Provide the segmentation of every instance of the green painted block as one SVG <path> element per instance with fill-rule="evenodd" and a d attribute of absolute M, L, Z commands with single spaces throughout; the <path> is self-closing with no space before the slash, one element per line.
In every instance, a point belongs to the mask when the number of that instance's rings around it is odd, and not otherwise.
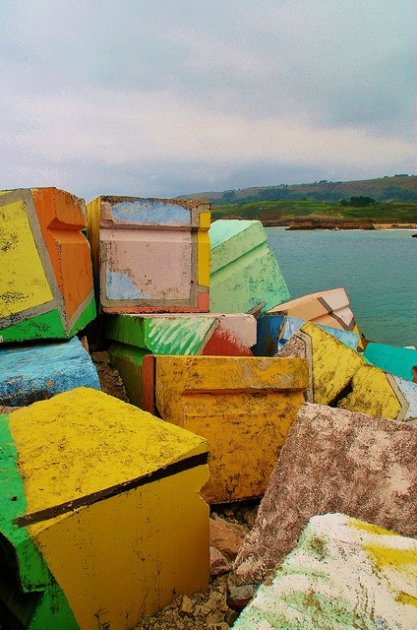
<path fill-rule="evenodd" d="M 369 343 L 366 347 L 364 355 L 365 359 L 370 363 L 388 372 L 406 380 L 412 381 L 414 376 L 413 369 L 414 367 L 417 373 L 417 350 L 409 348 L 398 347 L 385 344 L 373 343 Z"/>
<path fill-rule="evenodd" d="M 240 220 L 220 220 L 213 223 L 209 231 L 211 247 L 210 300 L 210 312 L 216 311 L 228 313 L 247 312 L 254 310 L 260 310 L 265 311 L 289 299 L 289 292 L 275 257 L 269 247 L 266 233 L 260 221 Z"/>
<path fill-rule="evenodd" d="M 57 309 L 35 316 L 30 319 L 24 320 L 17 323 L 4 329 L 0 330 L 0 342 L 4 343 L 15 342 L 23 342 L 27 340 L 35 339 L 39 340 L 44 339 L 55 339 L 64 338 L 67 336 L 64 328 L 59 310 Z"/>

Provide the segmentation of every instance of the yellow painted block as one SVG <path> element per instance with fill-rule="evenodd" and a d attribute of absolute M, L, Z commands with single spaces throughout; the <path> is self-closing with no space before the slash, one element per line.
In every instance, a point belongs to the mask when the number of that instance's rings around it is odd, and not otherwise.
<path fill-rule="evenodd" d="M 211 212 L 201 212 L 199 216 L 200 216 L 200 228 L 204 228 L 209 229 L 211 224 Z"/>
<path fill-rule="evenodd" d="M 210 274 L 210 242 L 208 232 L 200 230 L 198 236 L 198 283 L 203 286 L 209 286 Z M 203 214 L 209 214 L 208 212 Z"/>
<path fill-rule="evenodd" d="M 349 383 L 355 373 L 364 364 L 358 353 L 346 346 L 336 338 L 308 321 L 300 329 L 311 341 L 311 353 L 313 388 L 312 400 L 316 403 L 327 405 L 331 403 Z"/>
<path fill-rule="evenodd" d="M 263 494 L 281 448 L 290 430 L 296 413 L 304 401 L 304 391 L 308 383 L 307 362 L 303 359 L 259 358 L 251 357 L 159 356 L 154 359 L 156 363 L 156 376 L 155 395 L 157 408 L 162 418 L 205 437 L 209 445 L 209 458 L 210 480 L 203 490 L 203 495 L 209 502 L 218 503 L 258 496 Z"/>
<path fill-rule="evenodd" d="M 47 303 L 53 299 L 53 295 L 44 272 L 41 260 L 37 250 L 23 201 L 17 201 L 0 208 L 0 235 L 2 243 L 1 255 L 0 292 L 0 319 L 23 311 L 32 307 Z"/>
<path fill-rule="evenodd" d="M 351 385 L 353 391 L 345 398 L 339 402 L 338 406 L 352 411 L 357 411 L 390 419 L 398 419 L 402 408 L 389 379 L 387 374 L 378 368 L 370 365 L 363 364 L 353 377 Z"/>
<path fill-rule="evenodd" d="M 206 441 L 200 437 L 156 418 L 150 414 L 95 390 L 80 388 L 19 410 L 10 416 L 10 428 L 19 456 L 18 464 L 24 483 L 27 511 L 19 520 L 19 525 L 26 527 L 43 555 L 52 574 L 63 590 L 80 627 L 88 629 L 134 627 L 144 615 L 152 614 L 171 601 L 175 593 L 190 594 L 208 587 L 209 509 L 198 493 L 208 478 Z"/>

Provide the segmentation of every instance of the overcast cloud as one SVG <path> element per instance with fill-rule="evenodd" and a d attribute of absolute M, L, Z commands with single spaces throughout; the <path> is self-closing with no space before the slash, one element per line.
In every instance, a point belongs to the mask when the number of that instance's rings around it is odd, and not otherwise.
<path fill-rule="evenodd" d="M 192 192 L 330 179 L 334 180 L 357 179 L 400 173 L 415 173 L 415 124 L 416 12 L 413 0 L 92 0 L 0 0 L 0 66 L 2 85 L 0 104 L 0 188 L 55 185 L 89 199 L 101 193 L 128 194 L 143 196 L 175 196 Z"/>

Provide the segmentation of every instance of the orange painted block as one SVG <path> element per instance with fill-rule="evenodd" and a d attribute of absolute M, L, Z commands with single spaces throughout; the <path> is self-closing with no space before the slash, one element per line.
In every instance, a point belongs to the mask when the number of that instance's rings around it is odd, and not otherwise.
<path fill-rule="evenodd" d="M 212 503 L 220 503 L 260 496 L 264 491 L 280 450 L 286 439 L 297 411 L 304 401 L 304 392 L 308 385 L 308 375 L 307 362 L 303 359 L 284 359 L 276 358 L 188 356 L 159 356 L 149 355 L 144 358 L 143 369 L 145 409 L 156 411 L 165 420 L 187 429 L 207 439 L 209 446 L 209 462 L 210 478 L 203 490 L 204 499 Z"/>

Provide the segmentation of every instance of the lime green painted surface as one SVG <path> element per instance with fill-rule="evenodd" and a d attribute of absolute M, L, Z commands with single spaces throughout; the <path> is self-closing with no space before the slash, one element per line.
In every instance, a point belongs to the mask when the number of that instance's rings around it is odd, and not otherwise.
<path fill-rule="evenodd" d="M 0 337 L 3 343 L 12 342 L 20 342 L 32 339 L 40 339 L 61 338 L 66 337 L 66 335 L 59 310 L 55 309 L 46 313 L 36 316 L 6 328 L 0 331 Z"/>
<path fill-rule="evenodd" d="M 143 396 L 144 388 L 142 376 L 142 366 L 143 358 L 149 351 L 125 345 L 125 344 L 112 343 L 109 349 L 109 353 L 111 358 L 112 363 L 117 369 L 123 381 L 129 399 L 132 404 L 143 407 Z"/>
<path fill-rule="evenodd" d="M 95 298 L 93 297 L 87 306 L 83 311 L 71 329 L 68 336 L 71 337 L 75 335 L 79 331 L 83 329 L 88 324 L 95 319 L 97 312 Z"/>
<path fill-rule="evenodd" d="M 25 487 L 18 468 L 18 455 L 14 441 L 10 433 L 8 415 L 0 415 L 0 475 L 2 480 L 1 489 L 0 533 L 7 539 L 15 551 L 16 557 L 20 588 L 26 593 L 35 592 L 39 593 L 39 600 L 28 625 L 29 630 L 44 630 L 48 628 L 61 628 L 67 630 L 78 627 L 64 594 L 51 575 L 41 554 L 30 537 L 25 527 L 19 528 L 13 524 L 14 519 L 26 513 L 26 506 Z M 25 614 L 31 615 L 30 608 Z M 28 606 L 33 607 L 32 599 Z"/>

